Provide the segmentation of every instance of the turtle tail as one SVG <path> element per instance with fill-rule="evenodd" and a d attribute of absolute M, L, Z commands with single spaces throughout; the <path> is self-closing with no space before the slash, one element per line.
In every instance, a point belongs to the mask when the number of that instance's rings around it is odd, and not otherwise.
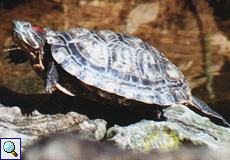
<path fill-rule="evenodd" d="M 192 95 L 192 99 L 191 101 L 192 105 L 193 105 L 200 110 L 202 111 L 200 112 L 204 112 L 203 113 L 216 118 L 220 119 L 223 123 L 229 127 L 230 127 L 230 125 L 221 115 L 214 111 L 204 102 L 197 98 L 193 96 Z"/>

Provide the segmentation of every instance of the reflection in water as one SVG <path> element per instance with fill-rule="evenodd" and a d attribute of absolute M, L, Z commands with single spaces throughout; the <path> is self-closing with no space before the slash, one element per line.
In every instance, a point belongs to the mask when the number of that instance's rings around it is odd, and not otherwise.
<path fill-rule="evenodd" d="M 215 93 L 214 93 L 212 85 L 213 81 L 213 73 L 210 71 L 212 63 L 211 59 L 212 55 L 212 53 L 210 51 L 210 31 L 206 31 L 208 32 L 205 34 L 204 44 L 205 60 L 205 71 L 207 78 L 207 83 L 206 87 L 208 92 L 207 94 L 208 94 L 210 100 L 214 99 L 215 97 Z"/>
<path fill-rule="evenodd" d="M 195 88 L 192 90 L 194 95 L 198 95 L 199 97 L 200 98 L 206 101 L 210 107 L 214 109 L 215 111 L 219 113 L 229 122 L 230 122 L 230 115 L 229 117 L 230 109 L 230 91 L 229 93 L 230 85 L 230 69 L 229 71 L 230 65 L 230 59 L 229 59 L 225 57 L 225 61 L 218 75 L 213 76 L 212 79 L 212 90 L 215 95 L 215 98 L 210 101 L 210 100 L 204 98 L 207 97 L 208 90 L 207 85 L 208 87 L 208 81 L 200 86 Z"/>

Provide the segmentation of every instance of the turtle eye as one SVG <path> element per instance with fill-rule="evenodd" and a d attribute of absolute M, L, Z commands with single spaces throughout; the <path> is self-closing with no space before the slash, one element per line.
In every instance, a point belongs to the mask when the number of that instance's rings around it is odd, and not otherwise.
<path fill-rule="evenodd" d="M 23 24 L 23 28 L 27 30 L 28 29 L 30 28 L 30 24 L 27 22 Z"/>

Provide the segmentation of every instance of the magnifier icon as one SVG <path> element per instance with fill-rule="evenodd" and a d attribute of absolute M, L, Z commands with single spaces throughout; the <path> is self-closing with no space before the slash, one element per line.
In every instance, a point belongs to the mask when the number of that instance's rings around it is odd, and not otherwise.
<path fill-rule="evenodd" d="M 12 153 L 16 158 L 18 155 L 14 150 L 15 150 L 15 146 L 13 142 L 9 141 L 8 141 L 4 143 L 3 147 L 4 151 L 8 153 Z"/>

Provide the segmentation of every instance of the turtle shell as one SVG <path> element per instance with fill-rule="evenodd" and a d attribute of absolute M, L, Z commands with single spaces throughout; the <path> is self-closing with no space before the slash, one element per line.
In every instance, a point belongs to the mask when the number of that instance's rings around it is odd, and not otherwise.
<path fill-rule="evenodd" d="M 183 75 L 176 66 L 171 63 L 163 54 L 152 46 L 144 42 L 140 39 L 134 36 L 116 33 L 111 31 L 91 31 L 81 28 L 75 28 L 62 32 L 47 31 L 47 42 L 51 47 L 51 53 L 55 61 L 62 66 L 64 70 L 84 83 L 84 84 L 95 87 L 105 92 L 111 93 L 125 98 L 142 102 L 149 104 L 169 105 L 177 103 L 185 103 L 191 100 L 191 95 L 190 88 Z"/>

